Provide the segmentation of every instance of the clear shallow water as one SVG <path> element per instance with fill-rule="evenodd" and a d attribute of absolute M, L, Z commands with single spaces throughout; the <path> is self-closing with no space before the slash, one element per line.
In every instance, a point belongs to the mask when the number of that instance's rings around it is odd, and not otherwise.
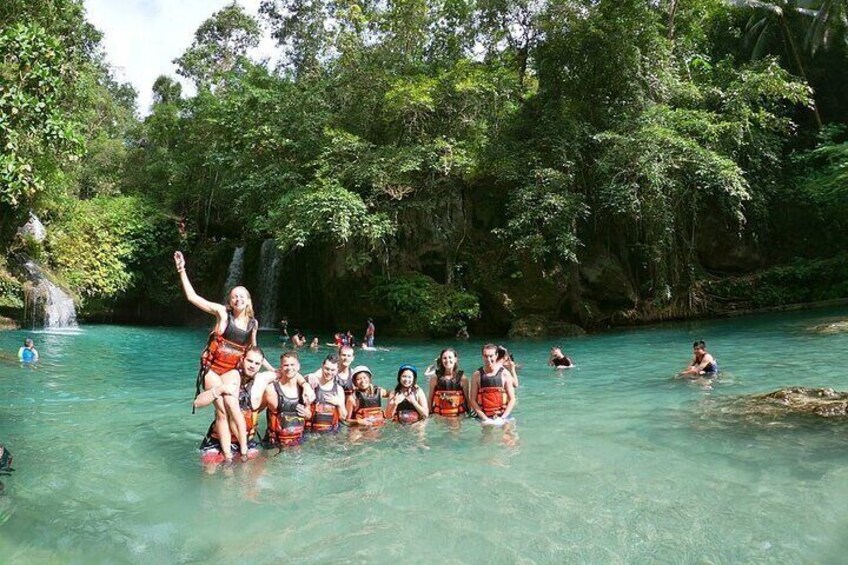
<path fill-rule="evenodd" d="M 50 333 L 1 332 L 0 439 L 13 450 L 17 470 L 0 497 L 0 559 L 3 563 L 268 561 L 291 558 L 300 562 L 584 562 L 627 563 L 844 562 L 848 545 L 848 423 L 795 420 L 764 421 L 737 416 L 728 409 L 731 399 L 795 384 L 848 389 L 845 366 L 848 335 L 818 336 L 804 328 L 848 315 L 848 310 L 830 310 L 640 329 L 560 341 L 578 368 L 558 372 L 545 366 L 552 340 L 507 343 L 522 365 L 516 428 L 510 434 L 464 421 L 458 426 L 431 419 L 423 429 L 386 426 L 378 439 L 341 434 L 311 440 L 300 448 L 208 473 L 194 451 L 213 416 L 209 408 L 190 415 L 197 356 L 205 340 L 205 331 L 102 326 Z M 389 351 L 357 352 L 357 361 L 370 365 L 380 385 L 391 387 L 398 364 L 413 361 L 421 370 L 447 342 L 386 342 Z M 670 377 L 689 360 L 691 341 L 705 338 L 725 374 L 711 391 Z M 33 335 L 43 360 L 37 368 L 22 368 L 11 359 L 25 336 Z M 463 367 L 470 371 L 479 365 L 479 341 L 458 346 Z M 301 355 L 305 370 L 314 370 L 328 350 Z M 261 344 L 278 356 L 276 336 L 265 334 Z"/>

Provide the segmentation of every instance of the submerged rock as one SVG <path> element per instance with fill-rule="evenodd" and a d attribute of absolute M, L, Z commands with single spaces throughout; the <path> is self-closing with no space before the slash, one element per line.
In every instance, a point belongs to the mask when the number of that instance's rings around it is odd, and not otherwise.
<path fill-rule="evenodd" d="M 848 392 L 841 392 L 828 388 L 791 387 L 782 389 L 766 394 L 749 397 L 745 403 L 751 414 L 778 414 L 782 413 L 807 414 L 825 418 L 848 417 Z"/>
<path fill-rule="evenodd" d="M 0 331 L 5 330 L 15 330 L 19 328 L 18 323 L 14 320 L 8 317 L 0 316 Z"/>
<path fill-rule="evenodd" d="M 848 321 L 839 321 L 813 326 L 807 329 L 813 333 L 826 334 L 835 334 L 848 332 Z"/>

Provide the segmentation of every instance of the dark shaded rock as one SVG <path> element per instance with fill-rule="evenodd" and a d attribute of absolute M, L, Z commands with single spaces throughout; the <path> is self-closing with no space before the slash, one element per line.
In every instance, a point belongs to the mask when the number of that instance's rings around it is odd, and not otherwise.
<path fill-rule="evenodd" d="M 632 308 L 638 301 L 637 293 L 621 262 L 611 254 L 605 253 L 592 256 L 588 261 L 580 266 L 580 274 L 584 285 L 590 292 L 593 300 L 601 306 L 609 309 L 624 308 Z"/>
<path fill-rule="evenodd" d="M 14 320 L 8 317 L 0 316 L 0 331 L 7 330 L 15 330 L 19 328 L 18 323 Z"/>
<path fill-rule="evenodd" d="M 508 333 L 508 338 L 533 338 L 551 336 L 566 337 L 584 335 L 585 331 L 576 325 L 560 321 L 553 321 L 546 317 L 541 315 L 532 315 L 516 319 Z"/>
<path fill-rule="evenodd" d="M 782 389 L 763 395 L 749 397 L 746 404 L 752 414 L 773 414 L 778 415 L 787 413 L 800 414 L 807 414 L 825 418 L 848 417 L 848 392 L 841 392 L 828 388 L 791 387 Z"/>

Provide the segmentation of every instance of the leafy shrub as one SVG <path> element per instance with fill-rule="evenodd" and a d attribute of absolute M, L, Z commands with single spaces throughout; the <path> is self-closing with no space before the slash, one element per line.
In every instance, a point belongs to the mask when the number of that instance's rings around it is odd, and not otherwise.
<path fill-rule="evenodd" d="M 135 287 L 144 273 L 163 261 L 150 261 L 154 258 L 161 259 L 173 247 L 167 218 L 149 201 L 135 197 L 101 197 L 77 203 L 49 232 L 48 241 L 53 262 L 63 278 L 81 298 L 115 298 Z"/>
<path fill-rule="evenodd" d="M 453 334 L 470 320 L 478 318 L 480 314 L 480 306 L 476 296 L 447 285 L 439 284 L 429 277 L 419 274 L 407 274 L 393 277 L 377 277 L 371 293 L 371 298 L 387 306 L 398 316 L 406 329 L 412 333 Z"/>
<path fill-rule="evenodd" d="M 706 289 L 710 294 L 723 300 L 747 302 L 752 308 L 763 308 L 790 304 L 821 301 L 848 297 L 848 253 L 831 258 L 820 260 L 797 260 L 791 264 L 768 269 L 754 275 L 711 282 L 706 285 Z"/>

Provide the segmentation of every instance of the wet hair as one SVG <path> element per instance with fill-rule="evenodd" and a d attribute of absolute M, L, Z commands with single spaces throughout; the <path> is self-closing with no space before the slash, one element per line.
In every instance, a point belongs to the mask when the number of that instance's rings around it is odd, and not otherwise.
<path fill-rule="evenodd" d="M 402 392 L 403 388 L 404 388 L 401 384 L 401 376 L 404 372 L 408 370 L 412 372 L 413 376 L 413 382 L 411 388 L 413 391 L 417 386 L 417 369 L 411 365 L 405 364 L 400 366 L 398 370 L 397 377 L 397 385 L 395 388 L 396 393 Z"/>
<path fill-rule="evenodd" d="M 283 353 L 280 357 L 281 361 L 286 358 L 292 358 L 297 361 L 299 362 L 299 357 L 296 351 L 288 351 Z"/>
<path fill-rule="evenodd" d="M 706 347 L 705 342 L 704 340 L 696 340 L 693 344 L 693 348 L 704 348 Z"/>
<path fill-rule="evenodd" d="M 25 348 L 26 347 L 33 347 L 34 345 L 34 341 L 30 338 L 26 338 L 24 341 Z"/>
<path fill-rule="evenodd" d="M 343 345 L 339 348 L 339 352 L 340 354 L 343 350 L 348 349 L 353 353 L 355 353 L 355 348 L 349 345 Z"/>
<path fill-rule="evenodd" d="M 235 286 L 229 290 L 226 296 L 226 303 L 225 307 L 228 312 L 232 312 L 231 307 L 229 303 L 233 291 L 238 288 L 243 288 L 247 296 L 247 300 L 245 306 L 244 312 L 246 313 L 249 318 L 253 319 L 255 316 L 253 307 L 252 298 L 249 291 L 245 287 L 241 286 Z"/>
<path fill-rule="evenodd" d="M 442 363 L 442 359 L 443 355 L 447 352 L 452 352 L 456 358 L 456 365 L 454 369 L 454 375 L 461 378 L 464 372 L 459 368 L 459 356 L 454 348 L 450 347 L 444 349 L 440 352 L 438 357 L 436 361 L 436 377 L 443 377 L 445 374 L 445 369 Z"/>
<path fill-rule="evenodd" d="M 322 365 L 328 362 L 336 364 L 338 364 L 339 360 L 339 358 L 337 354 L 331 353 L 326 356 L 322 363 Z"/>
<path fill-rule="evenodd" d="M 491 343 L 486 343 L 481 349 L 481 353 L 485 352 L 487 350 L 493 350 L 497 351 L 499 347 Z"/>
<path fill-rule="evenodd" d="M 510 356 L 508 350 L 504 347 L 500 345 L 496 347 L 497 355 L 497 359 L 499 360 L 503 360 Z"/>
<path fill-rule="evenodd" d="M 251 346 L 246 350 L 245 355 L 245 357 L 248 353 L 257 352 L 261 355 L 263 359 L 265 358 L 264 351 L 258 346 Z"/>

